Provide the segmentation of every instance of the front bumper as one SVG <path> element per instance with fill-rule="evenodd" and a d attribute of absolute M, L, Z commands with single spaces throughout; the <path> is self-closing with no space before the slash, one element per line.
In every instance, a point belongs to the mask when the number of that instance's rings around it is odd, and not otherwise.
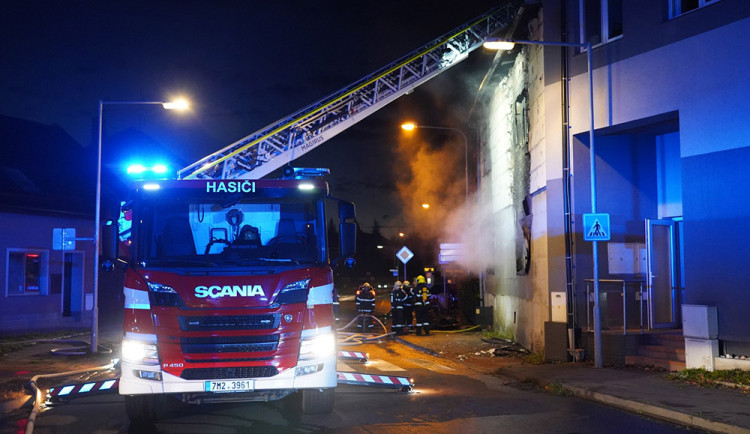
<path fill-rule="evenodd" d="M 159 365 L 142 365 L 130 363 L 123 361 L 121 365 L 121 375 L 119 389 L 120 395 L 162 394 L 204 393 L 206 380 L 186 380 L 160 370 Z M 331 388 L 337 385 L 336 360 L 335 355 L 330 358 L 307 360 L 298 364 L 296 368 L 288 369 L 272 377 L 252 378 L 255 392 L 262 391 Z M 138 371 L 159 373 L 161 380 L 157 380 L 141 378 Z M 296 375 L 301 368 L 316 366 L 320 368 L 317 372 L 301 375 Z M 236 392 L 231 395 L 243 394 L 248 392 Z"/>

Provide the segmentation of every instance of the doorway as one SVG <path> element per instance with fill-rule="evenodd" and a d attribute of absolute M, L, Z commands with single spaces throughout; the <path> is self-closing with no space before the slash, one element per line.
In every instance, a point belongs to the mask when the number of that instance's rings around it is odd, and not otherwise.
<path fill-rule="evenodd" d="M 62 317 L 73 317 L 80 319 L 81 313 L 83 309 L 84 252 L 63 252 L 62 275 Z"/>
<path fill-rule="evenodd" d="M 676 310 L 678 296 L 677 292 L 676 241 L 676 226 L 673 220 L 656 220 L 646 219 L 647 270 L 646 281 L 647 287 L 649 328 L 653 329 L 664 328 L 676 328 L 677 320 Z"/>

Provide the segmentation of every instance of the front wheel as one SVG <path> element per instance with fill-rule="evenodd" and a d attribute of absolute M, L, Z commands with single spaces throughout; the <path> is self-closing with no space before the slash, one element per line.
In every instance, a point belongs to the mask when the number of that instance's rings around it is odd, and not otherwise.
<path fill-rule="evenodd" d="M 327 389 L 303 389 L 302 392 L 301 409 L 304 414 L 328 414 L 332 412 L 334 404 L 334 388 L 329 388 Z"/>
<path fill-rule="evenodd" d="M 165 395 L 125 395 L 125 401 L 126 411 L 132 425 L 150 425 L 157 421 L 163 412 L 165 405 Z"/>

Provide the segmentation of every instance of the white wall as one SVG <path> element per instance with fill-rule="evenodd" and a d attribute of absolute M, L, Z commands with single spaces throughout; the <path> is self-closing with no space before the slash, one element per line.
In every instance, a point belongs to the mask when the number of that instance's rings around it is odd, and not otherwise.
<path fill-rule="evenodd" d="M 746 32 L 750 25 L 750 19 L 745 19 L 646 53 L 594 70 L 596 129 L 679 110 L 680 126 L 681 156 L 686 157 L 747 146 L 747 138 L 750 134 L 750 101 L 734 96 L 746 93 L 747 73 L 750 69 L 750 40 Z M 584 72 L 571 80 L 571 125 L 573 134 L 589 130 L 588 78 Z"/>
<path fill-rule="evenodd" d="M 549 317 L 548 262 L 546 215 L 547 151 L 544 115 L 545 110 L 543 64 L 543 52 L 540 46 L 527 46 L 517 58 L 510 72 L 502 78 L 492 95 L 488 117 L 487 150 L 491 166 L 487 178 L 482 181 L 482 202 L 490 205 L 494 252 L 492 260 L 494 275 L 488 278 L 486 303 L 493 305 L 495 329 L 510 334 L 520 343 L 535 352 L 543 352 L 544 334 L 544 323 Z M 516 275 L 516 246 L 520 225 L 513 200 L 513 161 L 511 157 L 513 114 L 514 103 L 525 87 L 528 91 L 529 115 L 530 188 L 532 197 L 531 252 L 531 267 L 528 275 Z"/>

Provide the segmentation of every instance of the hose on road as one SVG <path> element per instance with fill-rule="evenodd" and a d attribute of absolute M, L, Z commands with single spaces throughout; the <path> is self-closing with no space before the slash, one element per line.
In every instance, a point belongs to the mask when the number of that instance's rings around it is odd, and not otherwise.
<path fill-rule="evenodd" d="M 27 384 L 32 391 L 32 395 L 34 398 L 34 402 L 32 410 L 28 418 L 25 431 L 25 434 L 32 434 L 34 429 L 35 419 L 39 411 L 42 397 L 40 389 L 37 386 L 37 381 L 41 378 L 51 378 L 67 376 L 106 370 L 113 369 L 115 365 L 115 360 L 110 363 L 99 367 L 97 367 L 51 374 L 42 374 L 34 376 Z"/>

